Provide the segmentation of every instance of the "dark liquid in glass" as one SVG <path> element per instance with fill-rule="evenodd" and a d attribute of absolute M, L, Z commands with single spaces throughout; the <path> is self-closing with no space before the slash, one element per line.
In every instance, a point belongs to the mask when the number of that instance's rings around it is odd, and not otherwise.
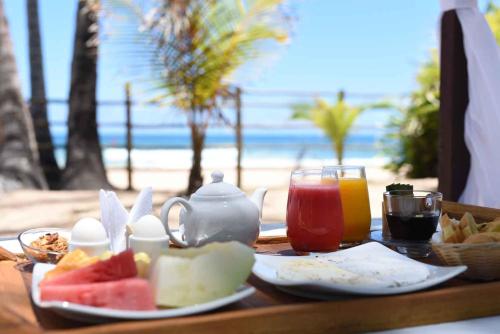
<path fill-rule="evenodd" d="M 403 216 L 391 213 L 386 215 L 387 222 L 393 239 L 400 239 L 417 241 L 418 240 L 422 241 L 429 240 L 435 232 L 439 219 L 439 215 L 427 214 L 419 214 L 411 216 Z"/>

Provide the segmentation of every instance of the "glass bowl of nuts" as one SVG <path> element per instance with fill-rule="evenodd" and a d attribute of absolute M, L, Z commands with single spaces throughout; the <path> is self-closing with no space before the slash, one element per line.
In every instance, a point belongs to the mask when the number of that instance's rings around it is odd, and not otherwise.
<path fill-rule="evenodd" d="M 55 228 L 35 228 L 22 232 L 18 237 L 19 242 L 27 258 L 34 262 L 49 263 L 56 264 L 68 251 L 68 244 L 71 233 L 69 229 Z"/>

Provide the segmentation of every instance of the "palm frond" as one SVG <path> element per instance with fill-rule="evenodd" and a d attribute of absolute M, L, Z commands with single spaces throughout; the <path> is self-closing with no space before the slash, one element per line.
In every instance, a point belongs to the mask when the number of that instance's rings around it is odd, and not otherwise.
<path fill-rule="evenodd" d="M 158 87 L 167 91 L 172 95 L 177 106 L 188 109 L 195 106 L 207 109 L 213 108 L 220 93 L 226 89 L 233 75 L 242 65 L 260 57 L 268 42 L 280 43 L 288 39 L 287 28 L 280 11 L 284 0 L 158 0 L 148 7 L 140 0 L 104 0 L 105 4 L 125 17 L 125 23 L 120 26 L 122 33 L 117 40 L 129 48 L 138 47 L 150 56 L 142 59 L 129 59 L 141 63 L 146 63 L 156 79 L 164 83 Z"/>
<path fill-rule="evenodd" d="M 331 141 L 340 164 L 343 157 L 345 142 L 356 120 L 361 113 L 366 110 L 366 106 L 361 106 L 353 107 L 347 104 L 343 99 L 343 94 L 339 93 L 339 98 L 335 104 L 331 104 L 327 101 L 320 98 L 316 99 L 313 105 L 305 103 L 299 103 L 291 105 L 292 113 L 292 119 L 307 119 L 312 121 L 318 128 L 322 129 L 325 134 Z"/>

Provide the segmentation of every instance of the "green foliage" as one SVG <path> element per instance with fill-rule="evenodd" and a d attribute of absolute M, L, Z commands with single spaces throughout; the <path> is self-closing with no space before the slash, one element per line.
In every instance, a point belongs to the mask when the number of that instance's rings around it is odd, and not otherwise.
<path fill-rule="evenodd" d="M 389 126 L 391 130 L 389 137 L 397 143 L 395 148 L 388 150 L 392 160 L 388 167 L 395 171 L 399 171 L 403 167 L 407 167 L 407 176 L 415 178 L 430 177 L 437 176 L 438 129 L 439 91 L 439 70 L 437 53 L 433 52 L 430 60 L 423 65 L 417 76 L 418 87 L 411 95 L 408 105 L 395 107 L 401 112 L 400 117 L 392 118 Z"/>
<path fill-rule="evenodd" d="M 288 17 L 282 0 L 160 0 L 145 2 L 141 0 L 106 0 L 111 15 L 121 15 L 126 19 L 114 26 L 124 31 L 122 43 L 133 47 L 134 51 L 132 59 L 150 70 L 156 80 L 154 87 L 162 92 L 156 99 L 170 102 L 186 114 L 191 133 L 193 158 L 187 193 L 193 193 L 202 183 L 201 160 L 207 126 L 214 114 L 222 117 L 220 102 L 233 94 L 229 88 L 234 74 L 243 65 L 257 59 L 268 49 L 287 40 Z"/>
<path fill-rule="evenodd" d="M 344 93 L 340 92 L 336 103 L 332 105 L 323 99 L 317 99 L 313 105 L 307 104 L 295 104 L 291 106 L 293 112 L 292 119 L 305 119 L 310 120 L 326 134 L 331 140 L 333 148 L 337 155 L 338 164 L 342 164 L 345 148 L 345 142 L 354 123 L 357 118 L 368 106 L 360 106 L 354 107 L 347 104 L 344 100 Z"/>
<path fill-rule="evenodd" d="M 492 2 L 491 1 L 488 5 L 485 16 L 488 23 L 496 39 L 498 45 L 499 43 L 500 46 L 500 7 L 499 7 Z"/>
<path fill-rule="evenodd" d="M 388 143 L 397 143 L 395 147 L 391 144 L 387 145 L 386 151 L 391 157 L 391 163 L 387 166 L 394 171 L 398 172 L 402 170 L 406 171 L 407 176 L 417 178 L 437 176 L 438 156 L 439 106 L 439 82 L 440 78 L 437 52 L 433 49 L 430 59 L 422 65 L 417 75 L 418 88 L 412 93 L 408 105 L 395 107 L 400 111 L 400 117 L 392 118 L 388 127 L 392 130 L 388 137 Z M 500 44 L 500 8 L 490 1 L 485 14 L 486 19 L 496 38 L 498 44 Z"/>
<path fill-rule="evenodd" d="M 168 99 L 180 109 L 189 113 L 188 122 L 205 123 L 210 113 L 218 107 L 216 98 L 228 95 L 228 87 L 235 71 L 243 65 L 258 58 L 269 48 L 286 41 L 288 37 L 285 13 L 282 0 L 186 0 L 182 1 L 160 0 L 146 3 L 138 0 L 106 0 L 113 14 L 119 13 L 127 19 L 119 27 L 126 30 L 124 43 L 132 46 L 147 57 L 139 58 L 134 52 L 134 60 L 146 63 L 156 80 L 155 88 L 161 90 L 158 100 Z M 195 113 L 203 116 L 195 117 Z"/>
<path fill-rule="evenodd" d="M 393 183 L 391 184 L 386 186 L 386 191 L 399 191 L 404 192 L 402 191 L 407 191 L 411 193 L 413 192 L 413 185 L 409 184 Z"/>

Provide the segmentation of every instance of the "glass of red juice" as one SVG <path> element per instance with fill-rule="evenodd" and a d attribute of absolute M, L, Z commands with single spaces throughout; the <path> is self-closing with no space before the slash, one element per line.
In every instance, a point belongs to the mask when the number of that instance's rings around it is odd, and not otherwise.
<path fill-rule="evenodd" d="M 327 171 L 320 169 L 305 169 L 292 172 L 289 188 L 286 219 L 287 225 L 287 235 L 293 249 L 298 252 L 325 252 L 334 251 L 338 249 L 343 236 L 343 214 L 338 179 L 335 171 Z"/>

